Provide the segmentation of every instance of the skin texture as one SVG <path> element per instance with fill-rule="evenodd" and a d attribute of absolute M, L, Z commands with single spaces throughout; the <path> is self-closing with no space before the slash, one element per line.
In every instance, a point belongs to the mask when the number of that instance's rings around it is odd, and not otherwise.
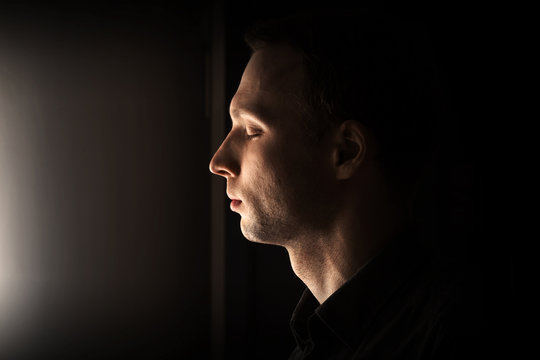
<path fill-rule="evenodd" d="M 384 246 L 385 241 L 399 231 L 402 224 L 401 208 L 391 196 L 376 160 L 377 144 L 371 133 L 355 120 L 345 120 L 339 126 L 331 127 L 317 143 L 306 133 L 306 112 L 301 111 L 303 105 L 302 90 L 306 82 L 301 53 L 286 44 L 266 46 L 255 52 L 246 67 L 237 91 L 230 104 L 232 128 L 210 162 L 210 172 L 227 178 L 227 193 L 230 198 L 240 200 L 232 209 L 241 215 L 240 227 L 244 236 L 251 241 L 284 246 L 288 251 L 293 269 L 321 304 Z"/>

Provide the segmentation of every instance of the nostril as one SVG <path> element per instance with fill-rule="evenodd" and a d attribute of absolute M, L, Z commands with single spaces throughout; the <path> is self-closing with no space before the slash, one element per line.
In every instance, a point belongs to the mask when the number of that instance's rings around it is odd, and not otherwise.
<path fill-rule="evenodd" d="M 216 175 L 222 176 L 225 177 L 232 175 L 231 174 L 224 165 L 216 163 L 214 159 L 213 158 L 209 165 L 209 168 L 210 172 Z"/>
<path fill-rule="evenodd" d="M 224 170 L 218 170 L 217 173 L 217 175 L 220 175 L 225 177 L 230 176 L 230 173 L 228 171 Z"/>

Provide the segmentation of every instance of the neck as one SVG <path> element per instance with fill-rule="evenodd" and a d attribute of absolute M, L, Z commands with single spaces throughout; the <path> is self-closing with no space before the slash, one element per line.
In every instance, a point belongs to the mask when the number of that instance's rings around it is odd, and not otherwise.
<path fill-rule="evenodd" d="M 347 204 L 345 199 L 345 210 L 339 214 L 331 229 L 317 234 L 310 234 L 291 242 L 286 246 L 293 270 L 298 277 L 303 281 L 317 300 L 322 303 L 351 278 L 367 263 L 381 251 L 391 239 L 398 235 L 404 228 L 402 212 L 389 201 L 367 202 L 371 204 L 380 204 L 360 210 L 357 204 L 367 204 L 357 201 Z"/>
<path fill-rule="evenodd" d="M 352 256 L 352 250 L 350 245 L 341 239 L 339 240 L 330 237 L 326 238 L 321 237 L 314 241 L 311 239 L 309 248 L 301 247 L 287 247 L 292 268 L 295 273 L 304 283 L 319 302 L 322 303 L 353 276 L 361 267 L 369 261 L 370 257 L 367 251 L 356 251 L 360 256 Z"/>

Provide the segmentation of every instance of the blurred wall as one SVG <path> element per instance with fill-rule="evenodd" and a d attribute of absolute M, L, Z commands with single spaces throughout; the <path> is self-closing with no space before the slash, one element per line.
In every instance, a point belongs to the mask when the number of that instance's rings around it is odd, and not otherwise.
<path fill-rule="evenodd" d="M 210 318 L 209 179 L 207 167 L 210 156 L 209 122 L 205 117 L 207 47 L 206 8 L 200 3 L 171 5 L 164 2 L 119 2 L 47 2 L 43 4 L 27 2 L 2 5 L 0 12 L 0 350 L 4 353 L 28 358 L 89 359 L 123 358 L 151 359 L 197 354 L 197 358 L 209 357 Z"/>

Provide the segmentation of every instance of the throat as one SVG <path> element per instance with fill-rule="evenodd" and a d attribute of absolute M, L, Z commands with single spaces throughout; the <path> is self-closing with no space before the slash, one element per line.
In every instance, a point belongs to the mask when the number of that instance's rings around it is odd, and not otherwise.
<path fill-rule="evenodd" d="M 306 285 L 317 300 L 321 304 L 351 278 L 363 264 L 359 260 L 358 256 L 348 257 L 347 252 L 335 251 L 330 251 L 313 246 L 308 249 L 287 247 L 292 268 L 298 278 Z"/>

